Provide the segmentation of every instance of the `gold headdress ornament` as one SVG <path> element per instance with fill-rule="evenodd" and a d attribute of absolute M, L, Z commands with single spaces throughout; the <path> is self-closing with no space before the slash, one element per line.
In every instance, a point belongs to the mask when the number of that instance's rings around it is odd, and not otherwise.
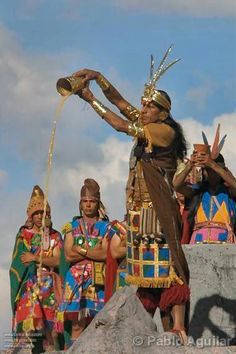
<path fill-rule="evenodd" d="M 30 217 L 37 211 L 42 210 L 43 212 L 44 208 L 44 194 L 41 188 L 37 185 L 36 184 L 33 189 L 30 200 L 28 205 L 27 212 L 28 217 Z M 47 204 L 47 212 L 50 213 L 50 207 L 48 203 Z"/>
<path fill-rule="evenodd" d="M 157 103 L 162 106 L 162 107 L 168 111 L 172 110 L 171 109 L 171 104 L 168 100 L 161 92 L 156 89 L 156 83 L 167 70 L 180 60 L 181 59 L 176 59 L 172 62 L 166 65 L 166 61 L 168 56 L 172 50 L 173 46 L 174 45 L 171 45 L 166 52 L 158 67 L 158 68 L 154 74 L 154 62 L 152 54 L 151 57 L 150 76 L 149 83 L 145 84 L 143 99 L 149 101 L 153 101 Z"/>
<path fill-rule="evenodd" d="M 224 145 L 227 135 L 224 135 L 220 142 L 219 140 L 220 138 L 220 124 L 218 124 L 216 131 L 216 132 L 213 144 L 211 150 L 211 157 L 214 161 L 218 157 Z M 202 130 L 202 135 L 204 143 L 204 144 L 209 145 L 208 142 L 208 140 L 205 133 Z"/>

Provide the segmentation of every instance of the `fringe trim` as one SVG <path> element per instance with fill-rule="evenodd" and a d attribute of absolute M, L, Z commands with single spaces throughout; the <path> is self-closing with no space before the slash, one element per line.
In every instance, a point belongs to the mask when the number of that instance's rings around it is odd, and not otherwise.
<path fill-rule="evenodd" d="M 183 285 L 183 280 L 179 277 L 177 275 L 174 270 L 175 269 L 170 269 L 170 275 L 167 277 L 150 278 L 146 278 L 137 276 L 129 275 L 127 273 L 126 279 L 125 277 L 126 282 L 132 285 L 135 285 L 139 287 L 150 288 L 169 288 L 172 284 L 176 284 Z"/>
<path fill-rule="evenodd" d="M 84 318 L 90 317 L 90 310 L 86 308 L 81 310 L 78 312 L 78 321 L 79 321 Z"/>
<path fill-rule="evenodd" d="M 59 333 L 62 333 L 64 330 L 64 323 L 66 319 L 66 315 L 67 311 L 63 312 L 59 311 L 61 312 L 57 312 L 56 321 L 54 327 L 55 331 Z M 91 317 L 90 310 L 86 308 L 79 311 L 78 312 L 78 321 L 79 321 L 84 318 Z"/>

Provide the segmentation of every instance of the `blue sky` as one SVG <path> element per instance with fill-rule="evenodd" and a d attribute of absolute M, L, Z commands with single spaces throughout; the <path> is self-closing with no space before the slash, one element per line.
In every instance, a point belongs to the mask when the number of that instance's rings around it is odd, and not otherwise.
<path fill-rule="evenodd" d="M 0 335 L 10 329 L 8 281 L 8 269 L 16 232 L 25 219 L 28 200 L 34 183 L 44 186 L 47 155 L 51 128 L 55 110 L 59 100 L 55 87 L 57 79 L 85 67 L 101 71 L 133 104 L 138 105 L 149 70 L 150 54 L 154 55 L 157 64 L 170 44 L 175 43 L 170 59 L 183 58 L 160 80 L 159 87 L 169 92 L 172 99 L 172 114 L 182 124 L 190 145 L 201 140 L 201 129 L 205 130 L 211 142 L 218 122 L 222 124 L 222 133 L 228 134 L 223 153 L 232 171 L 236 173 L 236 153 L 234 145 L 236 114 L 235 110 L 236 74 L 236 0 L 204 0 L 165 0 L 103 0 L 98 1 L 62 0 L 13 0 L 0 2 L 0 37 L 1 53 L 0 58 L 1 94 L 0 117 L 0 197 L 4 202 L 0 223 L 4 240 L 1 250 L 0 271 L 1 282 L 5 283 L 4 306 L 1 310 L 1 320 Z M 60 229 L 61 225 L 77 213 L 79 190 L 84 177 L 94 177 L 101 185 L 103 197 L 112 218 L 122 218 L 124 211 L 124 194 L 129 152 L 132 142 L 127 136 L 114 132 L 76 97 L 71 97 L 65 104 L 57 129 L 55 149 L 49 194 L 49 200 L 52 207 L 55 227 Z M 92 89 L 106 105 L 107 103 L 94 83 Z"/>

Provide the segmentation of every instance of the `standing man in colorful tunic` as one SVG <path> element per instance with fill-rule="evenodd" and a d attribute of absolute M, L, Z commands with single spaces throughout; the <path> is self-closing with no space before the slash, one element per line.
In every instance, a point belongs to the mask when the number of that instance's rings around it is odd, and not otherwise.
<path fill-rule="evenodd" d="M 89 103 L 102 119 L 118 131 L 136 137 L 136 145 L 131 156 L 130 171 L 127 187 L 127 208 L 128 222 L 127 251 L 128 275 L 125 280 L 131 284 L 135 284 L 140 287 L 138 294 L 149 312 L 154 313 L 158 304 L 164 316 L 171 312 L 173 323 L 173 330 L 185 336 L 184 320 L 185 304 L 189 299 L 188 276 L 188 268 L 185 257 L 180 244 L 181 232 L 181 219 L 176 201 L 173 196 L 171 182 L 176 169 L 177 159 L 183 159 L 186 154 L 186 143 L 180 126 L 172 117 L 170 113 L 171 107 L 171 101 L 167 93 L 155 88 L 156 82 L 166 70 L 176 62 L 165 65 L 166 59 L 171 49 L 170 47 L 154 75 L 153 64 L 152 60 L 150 82 L 145 85 L 141 111 L 135 108 L 126 100 L 119 93 L 103 75 L 96 71 L 85 69 L 73 74 L 78 77 L 83 77 L 86 87 L 77 94 Z M 99 102 L 88 87 L 90 80 L 95 80 L 102 89 L 104 94 L 110 102 L 114 104 L 128 120 L 122 118 Z"/>
<path fill-rule="evenodd" d="M 57 306 L 60 301 L 61 285 L 60 279 L 57 273 L 60 257 L 60 251 L 63 245 L 60 233 L 53 229 L 52 226 L 49 206 L 47 203 L 46 213 L 44 238 L 42 243 L 42 224 L 44 205 L 44 194 L 39 186 L 34 186 L 32 194 L 27 210 L 28 219 L 24 226 L 21 227 L 17 235 L 14 249 L 10 271 L 11 293 L 11 299 L 13 314 L 13 333 L 23 340 L 31 339 L 34 345 L 37 338 L 34 334 L 35 330 L 46 336 L 44 350 L 50 350 L 55 349 L 53 329 L 55 321 L 55 313 Z M 43 253 L 40 256 L 41 248 Z M 24 345 L 20 342 L 19 345 Z"/>
<path fill-rule="evenodd" d="M 107 249 L 107 234 L 109 227 L 109 222 L 105 213 L 105 209 L 100 198 L 100 188 L 96 181 L 92 179 L 86 179 L 80 193 L 80 216 L 73 217 L 73 221 L 64 225 L 65 243 L 64 249 L 66 259 L 69 263 L 69 268 L 65 276 L 63 300 L 59 308 L 57 326 L 59 331 L 65 330 L 70 332 L 70 344 L 67 339 L 66 347 L 69 347 L 79 336 L 91 320 L 104 306 L 104 271 Z M 70 324 L 70 329 L 64 327 L 64 321 L 66 321 L 66 325 Z"/>

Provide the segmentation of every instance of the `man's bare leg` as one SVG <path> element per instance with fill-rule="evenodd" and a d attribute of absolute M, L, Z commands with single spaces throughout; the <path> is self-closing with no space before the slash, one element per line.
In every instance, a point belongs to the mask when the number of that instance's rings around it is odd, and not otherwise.
<path fill-rule="evenodd" d="M 160 311 L 160 313 L 163 329 L 165 332 L 170 331 L 171 327 L 171 322 L 170 313 L 168 312 L 164 312 Z"/>
<path fill-rule="evenodd" d="M 171 312 L 173 320 L 173 332 L 176 332 L 180 337 L 184 345 L 185 344 L 187 343 L 187 336 L 184 325 L 185 315 L 185 305 L 174 305 L 172 308 Z"/>

